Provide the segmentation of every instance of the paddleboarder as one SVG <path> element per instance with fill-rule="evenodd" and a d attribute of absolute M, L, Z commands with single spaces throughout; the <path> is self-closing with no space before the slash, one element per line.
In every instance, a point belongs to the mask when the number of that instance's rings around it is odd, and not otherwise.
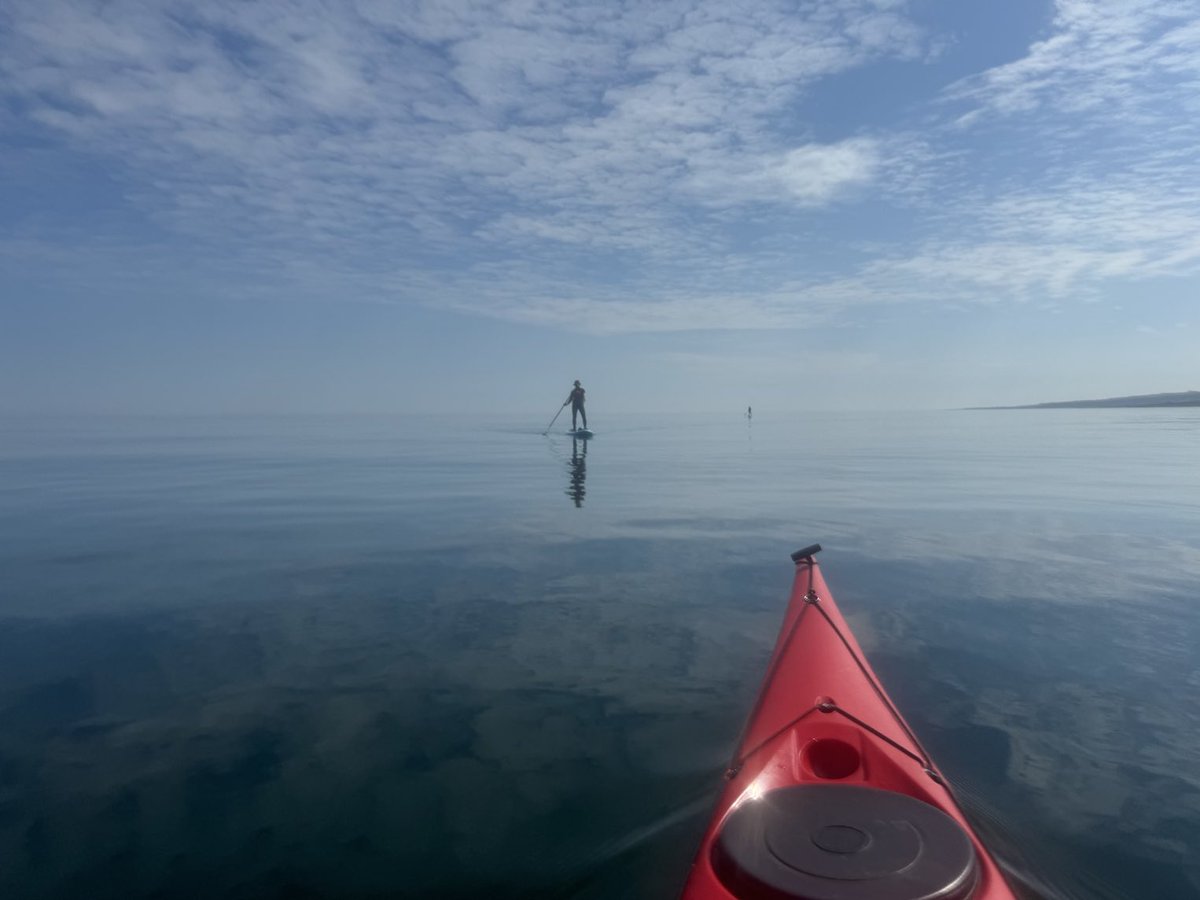
<path fill-rule="evenodd" d="M 571 391 L 563 405 L 571 404 L 572 410 L 572 431 L 577 430 L 577 416 L 582 418 L 583 426 L 586 431 L 587 427 L 587 420 L 584 406 L 585 400 L 585 390 L 583 389 L 579 380 L 575 380 L 573 390 Z"/>

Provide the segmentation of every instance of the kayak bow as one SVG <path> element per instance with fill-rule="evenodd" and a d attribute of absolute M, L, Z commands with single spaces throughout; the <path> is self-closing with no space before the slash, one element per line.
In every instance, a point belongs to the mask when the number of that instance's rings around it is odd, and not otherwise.
<path fill-rule="evenodd" d="M 683 900 L 1011 900 L 1015 897 L 958 805 L 948 785 L 882 687 L 831 596 L 813 555 L 821 549 L 817 544 L 793 554 L 797 570 L 789 605 L 757 700 L 726 775 L 727 781 L 683 890 Z"/>

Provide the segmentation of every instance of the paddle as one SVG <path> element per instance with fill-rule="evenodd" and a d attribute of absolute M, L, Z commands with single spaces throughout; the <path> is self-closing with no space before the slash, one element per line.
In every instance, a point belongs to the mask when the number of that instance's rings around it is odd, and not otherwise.
<path fill-rule="evenodd" d="M 566 406 L 568 404 L 564 403 L 559 409 L 554 416 L 544 432 L 543 431 L 543 435 L 547 434 L 550 428 L 553 427 L 555 421 L 557 420 L 558 416 Z"/>

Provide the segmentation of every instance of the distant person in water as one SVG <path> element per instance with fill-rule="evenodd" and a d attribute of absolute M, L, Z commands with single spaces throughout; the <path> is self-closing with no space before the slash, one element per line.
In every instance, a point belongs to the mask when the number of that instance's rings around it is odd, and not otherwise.
<path fill-rule="evenodd" d="M 752 419 L 752 407 L 748 406 L 746 415 L 747 419 Z"/>
<path fill-rule="evenodd" d="M 572 431 L 577 430 L 577 417 L 581 417 L 584 429 L 587 429 L 587 421 L 585 409 L 585 391 L 582 387 L 579 380 L 575 380 L 573 388 L 563 405 L 564 407 L 569 403 L 572 407 Z"/>

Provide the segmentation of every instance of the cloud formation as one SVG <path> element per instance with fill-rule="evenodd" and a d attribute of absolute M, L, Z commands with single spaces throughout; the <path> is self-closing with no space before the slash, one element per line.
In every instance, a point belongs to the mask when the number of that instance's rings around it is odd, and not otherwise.
<path fill-rule="evenodd" d="M 1126 125 L 1144 125 L 1173 110 L 1196 106 L 1195 92 L 1177 89 L 1200 76 L 1200 26 L 1194 5 L 1186 2 L 1153 2 L 1149 0 L 1057 0 L 1052 34 L 1032 44 L 1025 56 L 1013 62 L 986 71 L 966 80 L 951 93 L 981 104 L 970 116 L 1009 115 L 1034 112 L 1101 113 L 1092 124 L 1120 125 L 1121 119 L 1112 116 L 1114 106 L 1126 116 Z"/>
<path fill-rule="evenodd" d="M 944 37 L 914 23 L 905 3 L 882 0 L 756 4 L 747 10 L 705 0 L 642 4 L 507 2 L 316 3 L 18 2 L 7 5 L 0 33 L 1 128 L 26 157 L 51 144 L 106 172 L 174 259 L 245 295 L 276 287 L 318 296 L 441 306 L 525 322 L 600 332 L 793 326 L 845 317 L 866 304 L 1084 298 L 1106 280 L 1193 272 L 1200 255 L 1196 168 L 1195 92 L 1181 89 L 1200 75 L 1200 28 L 1183 4 L 1060 1 L 1051 31 L 1018 60 L 949 85 L 909 122 L 883 128 L 853 113 L 859 96 L 846 89 L 846 120 L 835 133 L 805 114 L 805 102 L 852 72 L 890 77 L 881 67 L 934 65 Z M 80 235 L 33 219 L 2 221 L 8 252 L 43 244 L 61 254 L 76 246 L 89 279 L 121 278 Z M 120 233 L 104 236 L 134 256 L 147 237 Z M 855 225 L 889 217 L 906 223 L 884 233 Z"/>

